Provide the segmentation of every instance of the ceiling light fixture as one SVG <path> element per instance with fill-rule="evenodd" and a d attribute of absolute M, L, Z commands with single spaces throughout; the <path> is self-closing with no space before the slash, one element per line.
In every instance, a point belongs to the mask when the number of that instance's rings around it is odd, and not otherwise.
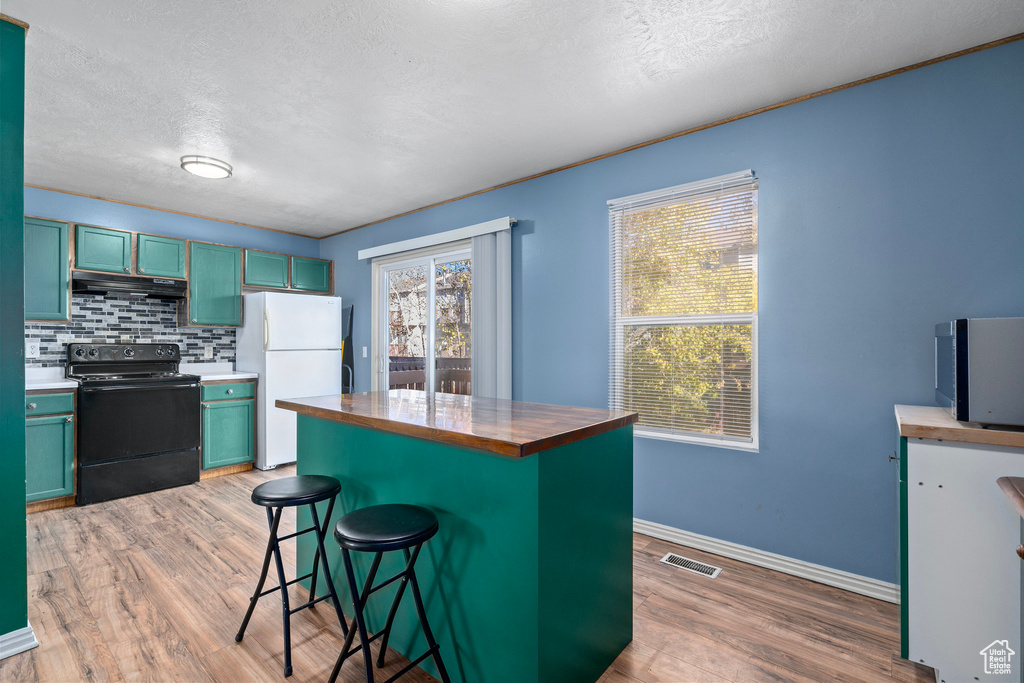
<path fill-rule="evenodd" d="M 219 179 L 231 177 L 232 173 L 232 166 L 226 162 L 210 157 L 194 155 L 181 156 L 180 162 L 181 168 L 195 175 L 206 178 Z"/>

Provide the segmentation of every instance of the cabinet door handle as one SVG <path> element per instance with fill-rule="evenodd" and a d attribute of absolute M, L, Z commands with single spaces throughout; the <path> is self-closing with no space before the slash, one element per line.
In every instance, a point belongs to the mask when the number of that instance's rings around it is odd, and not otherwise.
<path fill-rule="evenodd" d="M 204 409 L 208 410 L 210 409 L 210 405 L 209 404 L 205 404 L 203 405 Z"/>
<path fill-rule="evenodd" d="M 71 423 L 73 420 L 73 416 L 67 416 L 65 420 L 66 423 Z"/>
<path fill-rule="evenodd" d="M 233 393 L 233 389 L 228 389 L 227 392 L 228 395 L 232 395 Z"/>
<path fill-rule="evenodd" d="M 193 323 L 197 323 L 197 319 L 196 318 L 192 318 L 191 322 Z"/>
<path fill-rule="evenodd" d="M 130 267 L 124 267 L 124 272 L 129 272 L 131 271 Z"/>
<path fill-rule="evenodd" d="M 26 407 L 30 410 L 34 410 L 37 408 L 37 404 L 35 403 L 29 403 Z"/>
<path fill-rule="evenodd" d="M 143 273 L 146 271 L 142 268 L 140 268 L 139 271 L 139 273 Z"/>

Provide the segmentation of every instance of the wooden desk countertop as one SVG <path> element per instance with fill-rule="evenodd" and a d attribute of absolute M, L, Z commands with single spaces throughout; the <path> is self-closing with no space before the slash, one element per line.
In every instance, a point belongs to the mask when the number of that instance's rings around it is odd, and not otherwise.
<path fill-rule="evenodd" d="M 994 427 L 986 428 L 977 423 L 957 422 L 948 410 L 935 406 L 919 406 L 895 405 L 895 413 L 901 436 L 928 439 L 1011 447 L 1024 448 L 1024 429 L 1017 429 L 1010 427 Z"/>
<path fill-rule="evenodd" d="M 302 415 L 481 450 L 512 457 L 523 457 L 636 423 L 637 413 L 599 409 L 570 407 L 409 390 L 392 390 L 387 392 L 375 392 L 277 400 L 276 406 Z"/>

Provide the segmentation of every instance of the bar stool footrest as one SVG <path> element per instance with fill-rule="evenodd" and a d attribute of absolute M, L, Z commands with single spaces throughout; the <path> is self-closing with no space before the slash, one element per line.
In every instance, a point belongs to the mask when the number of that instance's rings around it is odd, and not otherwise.
<path fill-rule="evenodd" d="M 278 536 L 278 542 L 291 539 L 309 532 L 316 531 L 315 527 L 309 527 L 309 528 L 299 531 L 283 536 Z"/>
<path fill-rule="evenodd" d="M 281 586 L 279 585 L 264 591 L 254 598 L 250 598 L 251 601 L 262 597 L 273 592 L 280 590 Z M 286 582 L 285 586 L 290 586 L 301 581 L 312 577 L 312 572 L 290 581 Z"/>
<path fill-rule="evenodd" d="M 393 676 L 387 679 L 383 683 L 392 683 L 422 662 L 428 657 L 433 655 L 435 651 L 439 651 L 439 645 L 436 645 L 430 648 L 415 660 L 412 661 Z"/>
<path fill-rule="evenodd" d="M 317 603 L 333 597 L 329 594 L 328 594 L 310 601 L 289 611 L 292 615 L 297 612 L 308 607 L 314 607 Z"/>

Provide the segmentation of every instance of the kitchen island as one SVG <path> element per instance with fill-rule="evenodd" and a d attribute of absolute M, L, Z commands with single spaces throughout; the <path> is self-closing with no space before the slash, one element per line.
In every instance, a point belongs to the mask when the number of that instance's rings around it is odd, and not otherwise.
<path fill-rule="evenodd" d="M 441 530 L 425 547 L 416 568 L 428 617 L 452 680 L 475 683 L 549 681 L 596 681 L 632 638 L 632 428 L 636 413 L 547 405 L 408 390 L 277 400 L 277 407 L 297 412 L 297 473 L 335 476 L 343 486 L 332 522 L 349 511 L 375 504 L 403 502 L 428 506 L 438 515 Z M 402 603 L 389 645 L 403 654 L 417 656 L 426 647 L 411 605 Z M 376 593 L 366 612 L 371 631 L 382 627 L 394 588 Z M 335 583 L 344 603 L 349 600 L 338 546 L 330 542 L 328 552 Z M 298 574 L 308 573 L 313 555 L 313 539 L 300 537 Z M 381 577 L 400 571 L 401 553 L 391 553 L 381 564 Z M 356 555 L 360 582 L 372 557 Z M 351 603 L 342 605 L 351 616 Z"/>

